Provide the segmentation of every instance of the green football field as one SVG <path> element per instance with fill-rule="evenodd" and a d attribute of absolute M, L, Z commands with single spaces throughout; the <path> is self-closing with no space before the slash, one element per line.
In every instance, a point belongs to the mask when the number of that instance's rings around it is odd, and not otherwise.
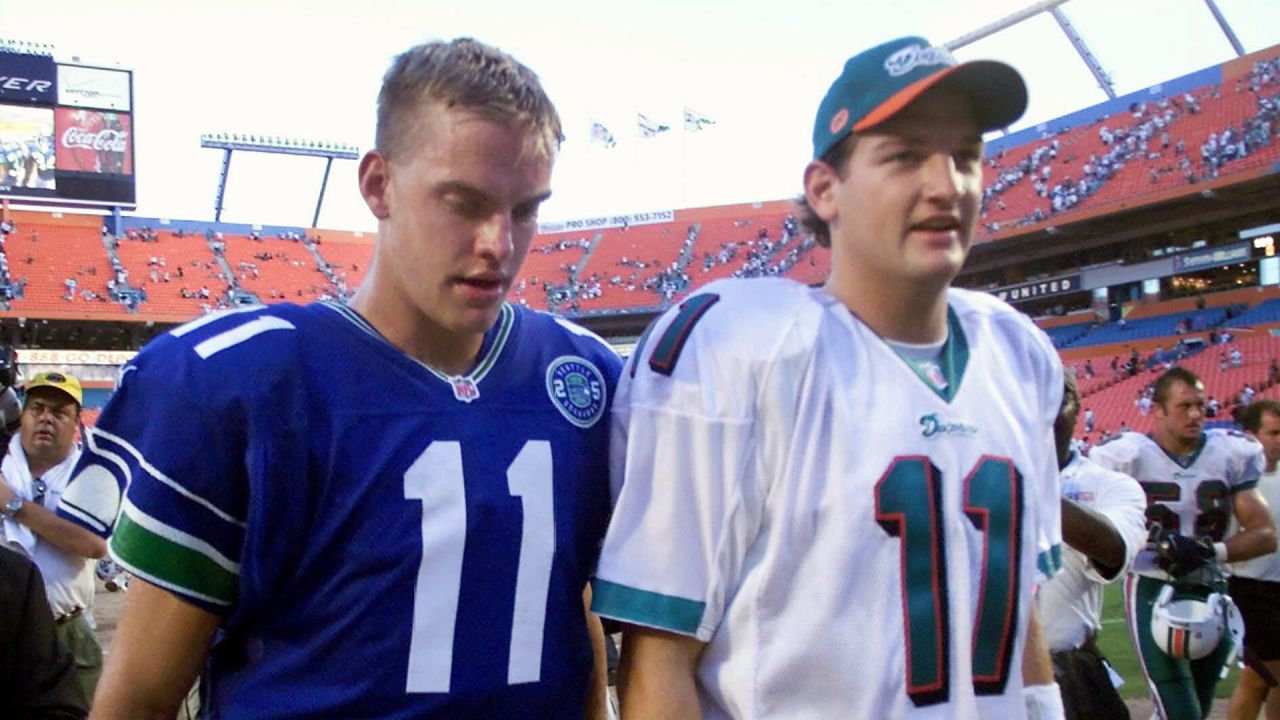
<path fill-rule="evenodd" d="M 1098 640 L 1099 648 L 1122 676 L 1126 682 L 1119 690 L 1123 698 L 1127 699 L 1148 697 L 1148 692 L 1125 626 L 1123 591 L 1123 578 L 1106 586 L 1104 590 L 1104 602 L 1102 618 L 1103 627 Z M 1238 671 L 1233 664 L 1230 674 L 1218 684 L 1215 695 L 1219 698 L 1229 697 L 1238 679 Z"/>

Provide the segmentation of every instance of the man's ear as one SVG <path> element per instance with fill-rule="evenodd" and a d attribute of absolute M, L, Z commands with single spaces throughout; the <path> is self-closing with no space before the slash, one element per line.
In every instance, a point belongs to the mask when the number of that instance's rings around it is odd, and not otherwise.
<path fill-rule="evenodd" d="M 358 171 L 358 179 L 360 191 L 372 214 L 379 220 L 386 220 L 390 214 L 388 198 L 388 190 L 390 179 L 390 162 L 376 148 L 367 152 L 361 160 Z"/>
<path fill-rule="evenodd" d="M 828 223 L 835 219 L 837 212 L 836 194 L 840 183 L 840 178 L 835 169 L 820 159 L 815 159 L 809 163 L 804 172 L 804 187 L 806 199 L 810 207 L 817 216 Z"/>

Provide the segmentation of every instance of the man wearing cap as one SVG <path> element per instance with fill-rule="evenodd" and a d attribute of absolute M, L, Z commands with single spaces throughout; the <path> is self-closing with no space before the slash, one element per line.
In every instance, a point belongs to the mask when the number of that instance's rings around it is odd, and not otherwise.
<path fill-rule="evenodd" d="M 92 559 L 106 555 L 106 542 L 94 534 L 55 514 L 80 452 L 75 440 L 84 395 L 78 379 L 66 373 L 47 372 L 36 375 L 26 386 L 26 396 L 20 419 L 20 432 L 11 439 L 0 469 L 4 482 L 0 482 L 0 524 L 3 540 L 9 547 L 30 557 L 41 570 L 59 641 L 72 651 L 79 680 L 87 697 L 92 697 L 102 666 L 102 652 L 90 620 L 94 590 Z"/>
<path fill-rule="evenodd" d="M 1061 717 L 1061 700 L 1043 644 L 1031 650 L 1034 583 L 1059 565 L 1059 499 L 1053 429 L 1063 389 L 1062 366 L 1049 341 L 1026 317 L 988 295 L 949 288 L 967 256 L 981 199 L 982 133 L 1011 124 L 1026 108 L 1026 87 L 1015 69 L 997 62 L 960 63 L 921 38 L 900 38 L 852 57 L 819 106 L 801 208 L 805 224 L 831 253 L 832 269 L 824 288 L 811 288 L 782 278 L 716 281 L 652 325 L 624 371 L 614 408 L 614 511 L 593 586 L 595 611 L 627 623 L 620 680 L 625 718 L 814 718 Z"/>

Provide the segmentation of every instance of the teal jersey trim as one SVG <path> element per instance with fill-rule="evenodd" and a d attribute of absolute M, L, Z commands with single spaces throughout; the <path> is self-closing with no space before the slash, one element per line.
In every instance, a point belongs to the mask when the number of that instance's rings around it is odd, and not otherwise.
<path fill-rule="evenodd" d="M 1037 565 L 1038 569 L 1043 576 L 1047 578 L 1052 578 L 1062 569 L 1062 562 L 1061 545 L 1054 545 L 1048 550 L 1039 553 L 1037 560 Z"/>
<path fill-rule="evenodd" d="M 1191 454 L 1183 456 L 1171 453 L 1156 441 L 1153 435 L 1148 434 L 1148 436 L 1161 450 L 1168 458 L 1184 469 L 1190 468 L 1196 461 L 1207 444 L 1207 436 L 1203 432 L 1200 437 L 1196 448 Z"/>
<path fill-rule="evenodd" d="M 907 365 L 925 385 L 946 402 L 950 403 L 957 394 L 966 369 L 969 356 L 967 338 L 958 317 L 952 308 L 948 305 L 947 318 L 948 333 L 939 357 L 938 365 L 946 385 L 940 388 L 921 368 L 922 364 L 905 357 L 891 343 L 885 342 Z"/>
<path fill-rule="evenodd" d="M 1255 488 L 1259 483 L 1255 480 L 1253 481 L 1249 481 L 1230 487 L 1228 492 L 1233 495 L 1239 492 Z"/>
<path fill-rule="evenodd" d="M 596 578 L 592 584 L 592 610 L 598 614 L 620 620 L 695 636 L 705 609 L 705 603 L 637 589 Z"/>

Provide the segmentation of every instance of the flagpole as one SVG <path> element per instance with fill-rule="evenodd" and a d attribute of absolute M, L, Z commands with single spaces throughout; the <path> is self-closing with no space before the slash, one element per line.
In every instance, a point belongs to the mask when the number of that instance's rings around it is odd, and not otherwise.
<path fill-rule="evenodd" d="M 682 105 L 680 116 L 680 127 L 682 136 L 681 141 L 681 165 L 682 185 L 681 206 L 686 208 L 690 206 L 689 197 L 689 165 L 688 142 L 690 132 L 685 121 L 685 111 Z"/>

